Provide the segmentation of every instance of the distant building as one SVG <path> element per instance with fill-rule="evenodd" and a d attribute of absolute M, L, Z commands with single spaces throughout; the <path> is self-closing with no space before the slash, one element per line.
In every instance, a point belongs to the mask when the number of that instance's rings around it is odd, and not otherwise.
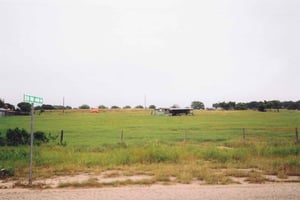
<path fill-rule="evenodd" d="M 8 116 L 7 115 L 8 110 L 3 108 L 0 108 L 0 117 Z"/>
<path fill-rule="evenodd" d="M 155 109 L 154 114 L 157 115 L 167 115 L 171 116 L 184 115 L 193 115 L 193 114 L 192 110 L 194 109 L 188 108 L 157 108 L 159 109 Z"/>
<path fill-rule="evenodd" d="M 2 117 L 16 115 L 16 112 L 9 109 L 0 108 L 0 117 Z"/>

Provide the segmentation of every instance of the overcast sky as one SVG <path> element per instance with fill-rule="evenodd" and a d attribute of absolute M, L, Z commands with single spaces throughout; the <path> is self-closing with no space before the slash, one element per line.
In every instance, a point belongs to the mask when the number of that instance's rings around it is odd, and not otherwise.
<path fill-rule="evenodd" d="M 182 107 L 189 106 L 193 100 L 203 101 L 207 108 L 213 103 L 224 101 L 248 102 L 254 100 L 300 100 L 300 0 L 212 0 L 206 1 L 192 0 L 34 0 L 0 0 L 0 98 L 15 105 L 23 100 L 23 93 L 43 97 L 45 104 L 61 104 L 65 96 L 65 104 L 75 107 L 85 104 L 96 107 L 102 104 L 107 106 L 144 105 L 145 98 L 147 105 L 170 106 L 177 104 Z"/>

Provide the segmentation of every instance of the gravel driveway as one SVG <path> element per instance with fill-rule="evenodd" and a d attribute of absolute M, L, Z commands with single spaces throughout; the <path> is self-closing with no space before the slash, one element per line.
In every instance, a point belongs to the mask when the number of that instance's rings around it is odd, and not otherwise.
<path fill-rule="evenodd" d="M 300 200 L 300 183 L 279 183 L 275 184 L 263 184 L 237 185 L 215 186 L 217 185 L 210 186 L 188 185 L 176 185 L 164 186 L 160 185 L 144 186 L 130 186 L 114 188 L 103 188 L 81 189 L 53 189 L 39 190 L 17 189 L 0 189 L 0 200 L 39 200 L 48 199 L 54 200 L 61 199 L 74 200 L 80 199 L 93 200 L 100 199 L 123 200 L 135 199 L 144 200 L 164 200 L 168 199 L 177 200 L 187 199 L 185 200 L 214 199 L 220 199 L 229 200 L 236 199 L 240 200 L 253 199 L 258 200 L 262 199 L 266 200 L 283 199 L 288 200 L 286 199 Z"/>

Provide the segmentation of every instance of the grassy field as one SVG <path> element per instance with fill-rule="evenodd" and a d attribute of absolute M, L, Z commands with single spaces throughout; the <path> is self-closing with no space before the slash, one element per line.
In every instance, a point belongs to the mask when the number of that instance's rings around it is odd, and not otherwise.
<path fill-rule="evenodd" d="M 117 169 L 133 174 L 151 174 L 154 178 L 153 182 L 159 181 L 168 182 L 174 176 L 177 182 L 188 183 L 195 179 L 202 180 L 207 183 L 220 184 L 231 183 L 230 176 L 245 177 L 251 182 L 264 182 L 263 175 L 268 174 L 276 175 L 280 178 L 285 178 L 290 175 L 300 176 L 300 145 L 295 143 L 295 128 L 300 126 L 300 111 L 292 111 L 268 112 L 263 113 L 254 111 L 196 111 L 193 116 L 157 116 L 151 115 L 149 110 L 104 110 L 97 113 L 78 111 L 69 111 L 65 113 L 54 111 L 35 115 L 35 130 L 43 131 L 52 135 L 59 135 L 61 130 L 64 130 L 64 145 L 58 145 L 58 139 L 46 145 L 34 147 L 34 178 L 90 172 L 96 173 L 110 169 Z M 13 170 L 15 178 L 26 177 L 28 173 L 29 147 L 25 146 L 13 147 L 0 147 L 0 167 Z M 25 128 L 29 133 L 30 121 L 30 116 L 0 117 L 0 131 L 3 135 L 8 128 Z M 241 173 L 240 169 L 255 169 Z M 245 129 L 245 140 L 243 140 L 243 129 Z M 123 131 L 123 140 L 120 138 Z"/>

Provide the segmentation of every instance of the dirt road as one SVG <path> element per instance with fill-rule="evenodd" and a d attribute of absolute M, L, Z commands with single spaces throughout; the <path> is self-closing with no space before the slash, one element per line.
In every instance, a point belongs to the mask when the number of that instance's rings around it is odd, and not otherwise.
<path fill-rule="evenodd" d="M 241 199 L 245 200 L 250 199 L 260 200 L 289 199 L 296 200 L 300 199 L 300 183 L 279 183 L 275 184 L 259 184 L 241 185 L 213 186 L 185 185 L 178 185 L 164 186 L 160 185 L 146 186 L 130 186 L 114 188 L 76 189 L 55 189 L 39 190 L 17 189 L 0 189 L 0 200 L 41 200 L 48 199 L 55 200 L 62 199 L 73 200 L 78 199 L 95 200 L 99 199 L 120 200 L 127 200 L 131 199 L 148 200 L 148 199 L 155 200 L 180 200 L 184 199 L 188 200 L 211 199 L 225 199 L 223 200 Z"/>

